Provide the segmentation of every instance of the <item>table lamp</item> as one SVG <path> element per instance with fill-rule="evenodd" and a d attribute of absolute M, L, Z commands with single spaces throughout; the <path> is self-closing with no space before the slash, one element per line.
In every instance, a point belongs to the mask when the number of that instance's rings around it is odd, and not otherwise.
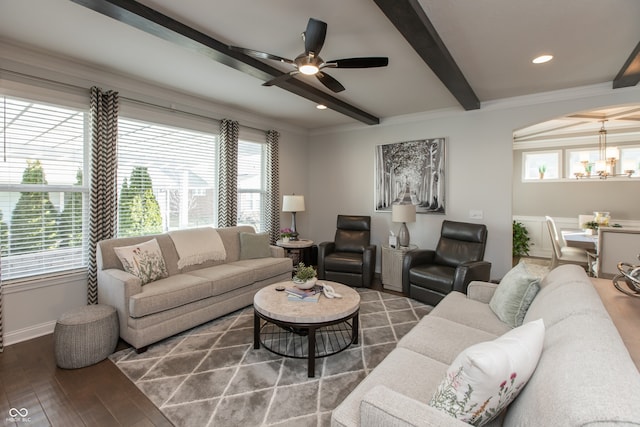
<path fill-rule="evenodd" d="M 408 247 L 410 242 L 410 237 L 408 229 L 406 225 L 407 222 L 415 222 L 416 218 L 416 206 L 412 204 L 394 204 L 392 207 L 392 222 L 401 222 L 402 224 L 398 233 L 398 244 L 402 247 Z"/>
<path fill-rule="evenodd" d="M 292 212 L 292 231 L 291 235 L 290 240 L 294 241 L 298 240 L 298 234 L 296 228 L 296 213 L 299 212 L 305 211 L 305 207 L 304 196 L 300 195 L 283 195 L 283 203 L 282 212 Z"/>

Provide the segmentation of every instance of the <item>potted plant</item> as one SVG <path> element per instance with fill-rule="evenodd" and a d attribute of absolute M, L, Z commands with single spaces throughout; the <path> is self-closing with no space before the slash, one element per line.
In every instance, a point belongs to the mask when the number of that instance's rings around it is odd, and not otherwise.
<path fill-rule="evenodd" d="M 283 242 L 285 243 L 289 242 L 290 238 L 292 235 L 293 231 L 289 228 L 284 228 L 280 230 L 280 236 Z"/>
<path fill-rule="evenodd" d="M 544 179 L 544 175 L 545 173 L 547 168 L 544 164 L 538 167 L 539 177 L 540 179 Z"/>
<path fill-rule="evenodd" d="M 513 265 L 515 266 L 519 261 L 520 257 L 524 256 L 529 255 L 530 239 L 528 232 L 524 224 L 514 220 L 513 222 L 512 239 L 512 247 Z"/>
<path fill-rule="evenodd" d="M 311 266 L 306 266 L 301 261 L 296 268 L 293 280 L 297 287 L 301 289 L 310 289 L 315 284 L 317 280 L 316 275 L 316 270 Z"/>
<path fill-rule="evenodd" d="M 595 221 L 591 221 L 584 223 L 582 226 L 586 233 L 592 235 L 596 233 L 598 229 L 599 225 L 599 223 Z"/>

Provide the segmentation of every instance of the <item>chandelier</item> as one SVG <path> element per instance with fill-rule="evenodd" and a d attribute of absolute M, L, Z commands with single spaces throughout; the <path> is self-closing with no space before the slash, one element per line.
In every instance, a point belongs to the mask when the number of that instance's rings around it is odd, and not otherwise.
<path fill-rule="evenodd" d="M 576 179 L 585 178 L 591 178 L 594 171 L 594 176 L 603 179 L 616 175 L 616 164 L 619 159 L 619 150 L 615 147 L 607 147 L 607 133 L 605 126 L 606 119 L 600 121 L 602 124 L 599 131 L 598 142 L 598 148 L 599 156 L 598 160 L 594 163 L 589 162 L 589 160 L 582 160 L 574 173 Z M 635 173 L 635 170 L 625 168 L 624 173 L 619 175 L 630 177 Z"/>

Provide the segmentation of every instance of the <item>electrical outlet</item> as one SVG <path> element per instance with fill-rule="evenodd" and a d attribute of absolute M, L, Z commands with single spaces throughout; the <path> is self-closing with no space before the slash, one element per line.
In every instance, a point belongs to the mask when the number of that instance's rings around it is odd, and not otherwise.
<path fill-rule="evenodd" d="M 483 219 L 483 211 L 481 210 L 470 210 L 469 213 L 469 218 L 472 219 Z"/>

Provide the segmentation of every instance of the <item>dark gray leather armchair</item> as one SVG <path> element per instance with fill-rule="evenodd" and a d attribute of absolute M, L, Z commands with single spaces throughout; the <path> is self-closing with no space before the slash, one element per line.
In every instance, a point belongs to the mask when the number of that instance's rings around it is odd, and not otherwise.
<path fill-rule="evenodd" d="M 491 262 L 483 261 L 485 251 L 487 235 L 487 229 L 485 225 L 444 220 L 442 224 L 441 237 L 435 250 L 417 250 L 409 251 L 405 256 L 403 262 L 402 282 L 403 292 L 408 296 L 412 298 L 434 306 L 451 291 L 466 293 L 468 284 L 475 280 L 488 281 L 490 277 Z"/>
<path fill-rule="evenodd" d="M 338 215 L 337 226 L 334 242 L 323 242 L 318 245 L 318 278 L 358 287 L 370 287 L 374 276 L 376 257 L 376 246 L 370 244 L 371 216 L 356 216 Z"/>

